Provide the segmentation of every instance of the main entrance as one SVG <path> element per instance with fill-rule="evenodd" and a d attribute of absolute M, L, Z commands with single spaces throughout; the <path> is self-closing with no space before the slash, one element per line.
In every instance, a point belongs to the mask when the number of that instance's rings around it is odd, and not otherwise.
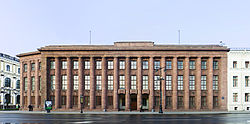
<path fill-rule="evenodd" d="M 125 95 L 123 94 L 119 94 L 119 110 L 125 110 Z"/>
<path fill-rule="evenodd" d="M 137 110 L 137 95 L 136 94 L 132 94 L 131 97 L 131 105 L 130 103 L 131 107 L 130 105 L 131 110 Z"/>

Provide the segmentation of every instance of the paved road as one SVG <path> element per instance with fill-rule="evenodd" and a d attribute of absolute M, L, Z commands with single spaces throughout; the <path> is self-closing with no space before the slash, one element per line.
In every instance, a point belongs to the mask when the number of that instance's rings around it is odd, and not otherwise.
<path fill-rule="evenodd" d="M 59 124 L 63 123 L 72 124 L 93 123 L 110 123 L 133 124 L 137 123 L 150 124 L 184 124 L 250 124 L 250 114 L 224 114 L 202 115 L 92 115 L 60 114 L 16 114 L 0 113 L 0 124 L 6 124 L 27 123 L 44 123 Z"/>

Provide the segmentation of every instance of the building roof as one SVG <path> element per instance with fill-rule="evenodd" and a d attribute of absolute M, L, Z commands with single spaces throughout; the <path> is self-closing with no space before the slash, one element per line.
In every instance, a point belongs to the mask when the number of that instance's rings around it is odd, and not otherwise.
<path fill-rule="evenodd" d="M 0 57 L 8 59 L 14 61 L 19 62 L 19 59 L 15 57 L 13 57 L 9 55 L 2 53 L 0 53 Z"/>

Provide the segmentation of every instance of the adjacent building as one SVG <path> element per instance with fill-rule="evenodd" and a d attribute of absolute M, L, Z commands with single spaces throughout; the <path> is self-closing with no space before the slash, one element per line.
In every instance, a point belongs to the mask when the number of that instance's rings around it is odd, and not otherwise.
<path fill-rule="evenodd" d="M 44 109 L 44 100 L 52 100 L 53 104 L 53 110 L 65 110 L 72 111 L 81 109 L 80 98 L 83 97 L 83 110 L 88 111 L 138 111 L 142 105 L 142 109 L 150 111 L 154 110 L 158 111 L 160 105 L 162 105 L 163 111 L 202 111 L 227 110 L 227 53 L 229 50 L 226 46 L 212 45 L 158 45 L 153 42 L 115 42 L 114 45 L 57 45 L 41 47 L 36 51 L 17 55 L 20 59 L 21 71 L 20 96 L 20 105 L 23 110 L 27 109 L 28 105 L 34 106 L 34 110 L 39 110 Z"/>
<path fill-rule="evenodd" d="M 6 54 L 0 53 L 0 104 L 1 108 L 14 107 L 18 104 L 20 103 L 20 70 L 19 59 L 10 56 Z"/>
<path fill-rule="evenodd" d="M 249 80 L 250 76 L 250 68 L 249 64 L 250 60 L 250 49 L 231 49 L 229 53 L 228 54 L 228 110 L 231 111 L 249 111 L 250 109 L 250 84 Z"/>

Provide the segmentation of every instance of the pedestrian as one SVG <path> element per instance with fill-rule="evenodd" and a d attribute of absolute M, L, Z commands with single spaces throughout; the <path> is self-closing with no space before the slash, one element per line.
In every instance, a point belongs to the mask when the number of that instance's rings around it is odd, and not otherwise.
<path fill-rule="evenodd" d="M 142 105 L 140 103 L 140 112 L 142 112 Z"/>

